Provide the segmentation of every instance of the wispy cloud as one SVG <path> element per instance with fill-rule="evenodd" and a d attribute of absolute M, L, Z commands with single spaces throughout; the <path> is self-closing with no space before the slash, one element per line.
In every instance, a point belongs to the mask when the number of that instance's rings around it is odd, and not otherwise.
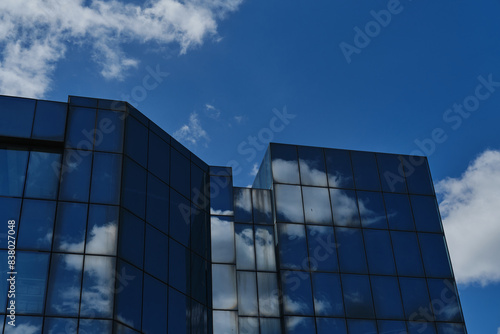
<path fill-rule="evenodd" d="M 208 117 L 218 120 L 221 114 L 221 111 L 214 106 L 214 105 L 206 103 L 205 106 L 205 113 Z"/>
<path fill-rule="evenodd" d="M 243 121 L 244 117 L 242 116 L 234 116 L 235 121 L 239 124 L 240 123 Z"/>
<path fill-rule="evenodd" d="M 186 141 L 194 145 L 201 143 L 206 147 L 210 139 L 207 133 L 202 127 L 197 113 L 191 113 L 188 124 L 184 125 L 174 133 L 174 137 L 181 141 Z"/>
<path fill-rule="evenodd" d="M 256 176 L 259 170 L 259 165 L 257 163 L 253 163 L 255 164 L 252 167 L 252 169 L 250 173 L 251 176 Z"/>
<path fill-rule="evenodd" d="M 93 49 L 93 58 L 101 67 L 101 74 L 107 79 L 122 79 L 126 70 L 138 66 L 138 60 L 130 58 L 121 50 L 121 45 L 134 42 L 144 43 L 153 41 L 161 45 L 175 43 L 179 45 L 181 55 L 193 47 L 201 45 L 208 36 L 217 39 L 217 21 L 222 19 L 229 13 L 237 10 L 243 0 L 157 0 L 147 1 L 141 6 L 120 1 L 87 0 L 1 0 L 0 5 L 0 45 L 2 49 L 0 57 L 0 93 L 33 97 L 43 97 L 50 88 L 52 75 L 58 62 L 65 57 L 67 46 L 76 45 Z"/>
<path fill-rule="evenodd" d="M 500 334 L 500 326 L 497 331 L 497 334 Z"/>
<path fill-rule="evenodd" d="M 446 235 L 457 281 L 463 284 L 478 283 L 484 286 L 490 283 L 500 281 L 500 259 L 498 255 L 500 251 L 500 227 L 498 209 L 500 205 L 500 151 L 487 150 L 472 161 L 466 171 L 458 178 L 448 178 L 437 183 L 436 190 L 441 199 L 440 206 Z"/>

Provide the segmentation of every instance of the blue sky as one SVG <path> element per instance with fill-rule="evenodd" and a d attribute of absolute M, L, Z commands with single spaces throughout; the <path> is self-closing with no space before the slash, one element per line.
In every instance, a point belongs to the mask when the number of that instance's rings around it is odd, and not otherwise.
<path fill-rule="evenodd" d="M 460 289 L 464 312 L 470 333 L 497 333 L 500 329 L 500 230 L 497 209 L 500 199 L 500 144 L 498 138 L 500 115 L 500 20 L 500 0 L 471 1 L 455 0 L 348 1 L 186 0 L 180 3 L 173 0 L 129 1 L 66 0 L 1 0 L 0 10 L 0 93 L 64 101 L 71 95 L 127 100 L 211 165 L 234 165 L 235 183 L 243 187 L 252 183 L 255 164 L 259 164 L 268 141 L 341 148 L 428 155 L 434 180 L 437 185 L 448 240 Z"/>

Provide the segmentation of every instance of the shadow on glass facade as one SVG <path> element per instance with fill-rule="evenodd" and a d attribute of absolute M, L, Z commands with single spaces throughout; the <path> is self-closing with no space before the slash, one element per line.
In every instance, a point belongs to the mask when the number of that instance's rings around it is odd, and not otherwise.
<path fill-rule="evenodd" d="M 233 187 L 231 168 L 207 165 L 128 103 L 71 96 L 65 103 L 0 96 L 0 254 L 0 316 L 2 333 L 131 333 L 220 334 L 231 333 L 252 334 L 297 333 L 466 334 L 465 327 L 427 161 L 420 157 L 276 144 L 270 144 L 252 188 Z M 7 241 L 15 239 L 15 296 L 9 293 L 13 286 L 7 281 L 12 252 Z M 10 305 L 15 301 L 15 327 L 11 326 Z"/>

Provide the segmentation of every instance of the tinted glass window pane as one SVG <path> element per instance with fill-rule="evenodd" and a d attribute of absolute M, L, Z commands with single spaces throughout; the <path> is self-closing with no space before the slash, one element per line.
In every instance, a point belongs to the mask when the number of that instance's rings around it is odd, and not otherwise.
<path fill-rule="evenodd" d="M 164 284 L 148 275 L 144 275 L 144 297 L 142 302 L 143 308 L 143 332 L 149 334 L 162 333 L 166 333 L 167 329 L 167 286 Z"/>
<path fill-rule="evenodd" d="M 281 275 L 282 280 L 283 298 L 283 307 L 285 314 L 308 315 L 314 315 L 310 276 L 308 272 L 288 271 L 283 271 Z"/>
<path fill-rule="evenodd" d="M 337 248 L 334 235 L 333 227 L 325 226 L 307 226 L 307 233 L 309 252 L 309 256 L 310 266 L 312 270 L 327 271 L 338 271 Z"/>
<path fill-rule="evenodd" d="M 234 225 L 229 218 L 223 217 L 217 217 L 213 216 L 211 219 L 211 227 L 212 249 L 212 262 L 231 263 L 235 263 L 235 252 L 234 229 Z"/>
<path fill-rule="evenodd" d="M 208 250 L 210 243 L 210 237 L 209 232 L 210 226 L 209 215 L 203 211 L 198 209 L 195 206 L 191 206 L 191 246 L 193 251 L 196 252 L 205 258 L 208 258 Z"/>
<path fill-rule="evenodd" d="M 466 334 L 465 328 L 462 324 L 446 323 L 437 323 L 437 330 L 438 334 Z"/>
<path fill-rule="evenodd" d="M 169 204 L 169 188 L 167 185 L 151 174 L 148 174 L 147 197 L 147 204 L 146 221 L 150 223 L 163 232 L 168 233 Z"/>
<path fill-rule="evenodd" d="M 302 187 L 303 194 L 304 200 L 304 205 L 305 219 L 307 223 L 328 224 L 332 224 L 332 216 L 330 203 L 328 190 L 327 188 L 307 187 Z"/>
<path fill-rule="evenodd" d="M 179 192 L 187 198 L 190 198 L 190 162 L 188 158 L 187 158 L 176 150 L 172 148 L 171 152 L 170 171 L 170 184 L 173 188 Z"/>
<path fill-rule="evenodd" d="M 42 314 L 44 307 L 44 302 L 46 290 L 49 259 L 49 253 L 44 253 L 24 252 L 20 251 L 16 253 L 16 269 L 17 273 L 16 280 L 16 292 L 15 296 L 16 314 Z M 16 326 L 20 325 L 16 316 Z"/>
<path fill-rule="evenodd" d="M 135 216 L 123 210 L 122 213 L 120 225 L 119 248 L 118 255 L 124 259 L 141 268 L 143 267 L 144 234 L 144 222 Z"/>
<path fill-rule="evenodd" d="M 300 223 L 304 222 L 304 218 L 302 202 L 302 198 L 301 189 L 299 186 L 281 185 L 275 185 L 276 207 L 276 220 L 283 222 L 296 222 Z"/>
<path fill-rule="evenodd" d="M 69 318 L 70 319 L 58 318 L 45 318 L 44 329 L 43 333 L 51 334 L 56 333 L 77 333 L 77 319 L 73 319 Z"/>
<path fill-rule="evenodd" d="M 94 150 L 99 151 L 114 152 L 118 153 L 122 152 L 123 142 L 124 120 L 124 113 L 120 112 L 104 110 L 98 110 L 97 115 L 97 126 Z"/>
<path fill-rule="evenodd" d="M 371 284 L 377 318 L 384 319 L 404 319 L 402 304 L 397 278 L 389 276 L 371 276 Z"/>
<path fill-rule="evenodd" d="M 191 221 L 190 216 L 190 211 L 191 205 L 189 201 L 174 190 L 173 189 L 170 193 L 170 219 L 169 223 L 170 235 L 176 240 L 187 246 L 189 245 L 190 235 L 190 225 Z"/>
<path fill-rule="evenodd" d="M 23 192 L 28 157 L 29 151 L 4 150 L 0 150 L 0 160 L 4 162 L 0 166 L 0 195 L 5 196 L 14 196 L 21 197 Z"/>
<path fill-rule="evenodd" d="M 403 162 L 404 168 L 407 181 L 408 189 L 410 193 L 421 194 L 433 195 L 434 191 L 426 157 L 415 157 L 403 156 Z"/>
<path fill-rule="evenodd" d="M 442 227 L 438 209 L 437 203 L 434 197 L 424 196 L 411 196 L 411 203 L 415 220 L 415 225 L 417 230 L 424 232 L 442 232 Z"/>
<path fill-rule="evenodd" d="M 274 231 L 273 227 L 269 226 L 255 226 L 255 238 L 256 256 L 257 270 L 270 271 L 276 270 L 275 250 L 274 245 Z"/>
<path fill-rule="evenodd" d="M 236 261 L 237 269 L 255 270 L 255 259 L 254 238 L 254 234 L 252 225 L 239 224 L 235 224 L 235 231 L 236 253 Z"/>
<path fill-rule="evenodd" d="M 46 313 L 51 315 L 78 316 L 80 301 L 80 295 L 83 264 L 83 255 L 57 254 L 52 255 L 49 286 L 47 296 Z"/>
<path fill-rule="evenodd" d="M 30 138 L 32 127 L 35 108 L 36 100 L 18 98 L 3 96 L 0 99 L 0 136 L 12 136 L 17 137 Z"/>
<path fill-rule="evenodd" d="M 407 333 L 406 330 L 406 326 L 404 321 L 378 321 L 378 326 L 379 334 L 398 334 Z"/>
<path fill-rule="evenodd" d="M 170 166 L 170 146 L 158 136 L 151 132 L 149 134 L 149 141 L 148 170 L 159 178 L 163 181 L 167 183 L 169 182 Z"/>
<path fill-rule="evenodd" d="M 377 330 L 375 321 L 365 320 L 347 320 L 347 324 L 349 329 L 349 334 L 362 334 L 373 333 L 377 333 Z"/>
<path fill-rule="evenodd" d="M 112 323 L 110 320 L 106 320 L 86 319 L 80 319 L 79 324 L 79 333 L 82 334 L 90 334 L 95 332 L 108 334 L 111 333 Z"/>
<path fill-rule="evenodd" d="M 207 293 L 208 275 L 209 269 L 206 261 L 199 256 L 194 253 L 191 253 L 191 277 L 194 277 L 191 280 L 191 296 L 205 305 L 207 304 Z"/>
<path fill-rule="evenodd" d="M 54 250 L 58 251 L 62 251 L 80 253 L 84 253 L 87 216 L 87 204 L 67 203 L 59 203 L 54 238 Z"/>
<path fill-rule="evenodd" d="M 254 223 L 259 224 L 273 224 L 272 210 L 271 197 L 271 192 L 268 190 L 252 189 L 253 211 Z"/>
<path fill-rule="evenodd" d="M 87 150 L 92 150 L 94 142 L 94 134 L 96 115 L 96 110 L 92 109 L 76 107 L 70 107 L 68 115 L 68 122 L 65 142 L 67 147 L 69 147 Z"/>
<path fill-rule="evenodd" d="M 139 334 L 139 332 L 119 323 L 115 323 L 113 333 L 116 334 Z"/>
<path fill-rule="evenodd" d="M 417 278 L 401 277 L 399 278 L 403 302 L 406 318 L 418 321 L 433 321 L 432 311 L 430 305 L 429 296 L 425 279 Z M 421 310 L 426 310 L 429 312 L 424 312 Z"/>
<path fill-rule="evenodd" d="M 56 153 L 38 152 L 32 151 L 30 155 L 26 185 L 25 194 L 26 197 L 42 198 L 47 199 L 56 199 L 58 189 L 59 177 L 59 170 L 53 166 L 60 166 L 61 154 Z"/>
<path fill-rule="evenodd" d="M 349 152 L 341 150 L 325 149 L 324 151 L 325 153 L 326 163 L 328 174 L 328 182 L 330 187 L 343 188 L 354 188 L 353 176 L 352 171 L 351 160 Z"/>
<path fill-rule="evenodd" d="M 61 170 L 61 178 L 59 198 L 61 200 L 75 201 L 82 202 L 87 202 L 89 199 L 90 183 L 90 179 L 92 160 L 92 156 L 90 151 L 66 150 L 63 159 L 63 164 Z"/>
<path fill-rule="evenodd" d="M 339 226 L 359 226 L 360 224 L 357 201 L 355 192 L 351 190 L 330 189 L 331 203 L 332 208 L 334 225 Z"/>
<path fill-rule="evenodd" d="M 402 230 L 415 230 L 409 199 L 407 195 L 384 193 L 383 195 L 387 212 L 387 216 L 389 224 L 389 229 Z"/>
<path fill-rule="evenodd" d="M 423 321 L 419 322 L 408 322 L 408 333 L 411 334 L 436 334 L 436 330 L 433 324 L 426 321 Z"/>
<path fill-rule="evenodd" d="M 146 211 L 146 184 L 147 174 L 146 170 L 130 159 L 125 159 L 123 172 L 124 178 L 122 200 L 123 205 L 138 216 L 144 219 Z"/>
<path fill-rule="evenodd" d="M 186 297 L 177 291 L 169 287 L 168 318 L 168 333 L 172 333 L 187 334 L 189 329 L 189 324 L 188 315 L 189 307 Z"/>
<path fill-rule="evenodd" d="M 270 273 L 258 272 L 257 275 L 258 286 L 259 308 L 259 312 L 260 316 L 280 316 L 279 303 L 279 298 L 278 279 L 276 273 Z"/>
<path fill-rule="evenodd" d="M 239 222 L 248 223 L 252 222 L 252 206 L 251 189 L 241 188 L 234 188 L 234 216 L 235 222 Z"/>
<path fill-rule="evenodd" d="M 118 287 L 120 292 L 116 294 L 115 315 L 115 319 L 116 319 L 132 327 L 141 330 L 141 314 L 143 279 L 142 272 L 125 262 L 119 261 L 117 269 L 119 273 L 126 273 L 130 280 L 126 282 L 129 284 L 118 283 Z"/>
<path fill-rule="evenodd" d="M 265 154 L 253 183 L 253 188 L 266 189 L 272 189 L 272 176 L 270 147 L 266 150 Z"/>
<path fill-rule="evenodd" d="M 281 268 L 292 269 L 299 269 L 308 270 L 308 259 L 306 235 L 304 225 L 294 224 L 279 224 L 278 227 L 278 241 L 280 256 L 280 262 Z"/>
<path fill-rule="evenodd" d="M 386 213 L 382 196 L 382 193 L 374 192 L 370 192 L 358 191 L 357 194 L 358 200 L 358 204 L 362 226 L 372 228 L 387 228 L 387 222 Z"/>
<path fill-rule="evenodd" d="M 126 103 L 121 101 L 107 100 L 103 99 L 99 99 L 98 102 L 98 104 L 99 108 L 104 109 L 109 109 L 114 110 L 125 111 L 126 109 Z"/>
<path fill-rule="evenodd" d="M 300 183 L 297 155 L 297 150 L 295 146 L 290 145 L 286 145 L 272 144 L 271 147 L 272 167 L 272 171 L 273 177 L 275 182 L 283 183 L 298 184 Z"/>
<path fill-rule="evenodd" d="M 211 176 L 210 179 L 211 196 L 210 199 L 210 210 L 211 214 L 220 215 L 233 215 L 233 195 L 231 178 L 227 177 L 221 177 Z"/>
<path fill-rule="evenodd" d="M 315 327 L 314 318 L 298 317 L 285 317 L 285 333 L 290 334 L 315 334 Z"/>
<path fill-rule="evenodd" d="M 402 163 L 399 156 L 395 155 L 387 154 L 377 154 L 377 159 L 378 167 L 380 174 L 381 183 L 383 191 L 390 192 L 407 192 L 406 183 Z"/>
<path fill-rule="evenodd" d="M 77 96 L 70 96 L 69 99 L 69 104 L 72 105 L 79 106 L 92 107 L 97 108 L 98 102 L 98 100 L 93 98 L 89 98 Z"/>
<path fill-rule="evenodd" d="M 133 117 L 127 117 L 126 121 L 125 130 L 125 143 L 124 152 L 131 158 L 141 165 L 141 166 L 146 167 L 148 154 L 147 147 L 148 149 L 148 129 Z"/>
<path fill-rule="evenodd" d="M 190 268 L 189 264 L 190 258 L 189 250 L 180 244 L 170 239 L 169 242 L 169 283 L 170 285 L 184 293 L 188 292 L 190 284 L 189 278 L 190 274 L 189 272 Z"/>
<path fill-rule="evenodd" d="M 17 247 L 21 249 L 46 250 L 51 250 L 52 238 L 55 216 L 55 202 L 49 201 L 24 200 L 21 218 L 21 222 L 19 224 L 19 234 Z"/>
<path fill-rule="evenodd" d="M 445 242 L 444 236 L 437 234 L 418 233 L 425 270 L 428 277 L 450 277 L 452 276 L 450 264 Z"/>
<path fill-rule="evenodd" d="M 397 269 L 399 275 L 416 276 L 423 276 L 424 274 L 416 233 L 410 232 L 391 232 Z"/>
<path fill-rule="evenodd" d="M 5 222 L 5 229 L 7 229 L 7 223 L 10 219 L 15 221 L 14 229 L 17 235 L 18 229 L 20 212 L 21 204 L 21 199 L 9 198 L 0 197 L 0 217 L 1 221 Z M 7 230 L 4 231 L 6 232 L 0 233 L 0 248 L 8 248 L 8 237 Z M 16 246 L 19 247 L 19 238 L 17 241 L 18 245 Z M 2 305 L 0 302 L 0 308 Z"/>
<path fill-rule="evenodd" d="M 457 290 L 453 281 L 440 279 L 428 279 L 428 285 L 434 313 L 437 321 L 459 322 L 463 322 L 461 309 L 458 300 Z"/>
<path fill-rule="evenodd" d="M 63 141 L 65 132 L 67 108 L 67 104 L 47 101 L 37 101 L 36 112 L 32 138 L 41 139 Z"/>
<path fill-rule="evenodd" d="M 281 326 L 280 319 L 266 318 L 260 318 L 260 324 L 261 334 L 268 334 L 281 333 Z"/>
<path fill-rule="evenodd" d="M 86 241 L 86 248 L 85 252 L 88 254 L 116 255 L 118 227 L 118 220 L 119 212 L 118 207 L 98 205 L 91 205 L 89 209 L 89 214 Z"/>
<path fill-rule="evenodd" d="M 390 236 L 388 231 L 370 230 L 365 230 L 363 231 L 369 270 L 371 274 L 377 274 L 396 275 L 396 270 Z"/>
<path fill-rule="evenodd" d="M 94 203 L 113 204 L 119 204 L 120 191 L 121 169 L 122 160 L 120 155 L 115 154 L 95 153 L 94 155 L 92 176 L 91 193 L 90 201 Z"/>
<path fill-rule="evenodd" d="M 316 318 L 317 332 L 319 334 L 331 334 L 329 333 L 347 334 L 345 321 L 344 319 L 326 318 Z"/>
<path fill-rule="evenodd" d="M 82 294 L 81 299 L 81 303 L 80 316 L 85 317 L 90 317 L 111 318 L 115 285 L 115 258 L 111 257 L 93 256 L 85 256 Z"/>
<path fill-rule="evenodd" d="M 237 275 L 238 295 L 238 315 L 254 316 L 258 316 L 257 290 L 257 285 L 256 276 L 255 272 L 250 272 L 238 271 Z"/>
<path fill-rule="evenodd" d="M 204 210 L 209 211 L 209 207 L 210 199 L 208 177 L 206 173 L 200 168 L 192 162 L 191 165 L 191 200 L 195 205 Z"/>
<path fill-rule="evenodd" d="M 300 170 L 301 184 L 306 185 L 310 185 L 321 186 L 328 187 L 327 183 L 325 163 L 323 152 L 322 148 L 308 147 L 303 147 L 299 146 L 298 149 Z"/>
<path fill-rule="evenodd" d="M 346 313 L 346 317 L 359 318 L 374 318 L 374 314 L 370 284 L 368 276 L 364 275 L 342 275 L 342 283 Z"/>
<path fill-rule="evenodd" d="M 351 155 L 353 167 L 355 184 L 356 188 L 362 190 L 380 190 L 380 183 L 377 165 L 376 161 L 375 154 L 370 152 L 351 152 Z"/>
<path fill-rule="evenodd" d="M 338 246 L 339 262 L 341 271 L 355 273 L 367 273 L 367 266 L 362 233 L 360 229 L 346 228 L 336 228 L 335 231 Z"/>
<path fill-rule="evenodd" d="M 207 308 L 193 300 L 191 300 L 191 309 L 190 313 L 191 321 L 191 334 L 209 334 L 208 313 Z"/>
<path fill-rule="evenodd" d="M 161 280 L 166 282 L 168 278 L 168 237 L 162 233 L 150 226 L 146 224 L 145 266 L 145 270 L 152 275 Z"/>
<path fill-rule="evenodd" d="M 16 323 L 15 321 L 16 327 L 5 324 L 5 329 L 4 334 L 17 334 L 21 332 L 17 329 L 29 328 L 31 330 L 30 333 L 35 334 L 42 334 L 42 323 L 43 317 L 22 316 L 16 317 Z"/>
<path fill-rule="evenodd" d="M 213 333 L 238 333 L 238 312 L 218 311 L 213 311 Z"/>
<path fill-rule="evenodd" d="M 338 274 L 318 273 L 312 273 L 314 296 L 315 314 L 323 316 L 344 316 L 344 310 L 342 298 L 342 292 L 339 275 Z"/>
<path fill-rule="evenodd" d="M 259 318 L 241 317 L 241 315 L 238 319 L 239 327 L 239 333 L 242 334 L 259 334 Z"/>
<path fill-rule="evenodd" d="M 224 265 L 212 264 L 212 282 L 213 304 L 213 309 L 222 309 L 233 310 L 237 309 L 236 271 L 235 265 Z"/>

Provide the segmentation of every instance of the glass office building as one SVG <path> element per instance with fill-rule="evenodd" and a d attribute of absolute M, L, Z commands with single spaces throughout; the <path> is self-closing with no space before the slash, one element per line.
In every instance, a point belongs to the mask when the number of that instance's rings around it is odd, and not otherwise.
<path fill-rule="evenodd" d="M 231 168 L 207 165 L 128 103 L 70 96 L 66 103 L 1 96 L 0 101 L 0 315 L 0 333 L 68 333 L 275 334 L 377 333 L 390 334 L 466 334 L 465 326 L 426 158 L 420 157 L 276 144 L 270 144 L 252 188 L 233 187 Z M 9 324 L 11 320 L 15 304 L 15 328 Z"/>

